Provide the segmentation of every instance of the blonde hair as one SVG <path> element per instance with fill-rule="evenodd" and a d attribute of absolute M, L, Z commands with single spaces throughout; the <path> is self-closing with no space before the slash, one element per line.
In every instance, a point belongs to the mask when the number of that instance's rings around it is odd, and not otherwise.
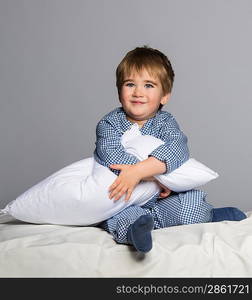
<path fill-rule="evenodd" d="M 116 70 L 116 83 L 118 94 L 120 99 L 120 92 L 124 82 L 124 79 L 129 76 L 134 71 L 140 73 L 144 68 L 152 76 L 158 78 L 160 82 L 162 87 L 163 95 L 170 93 L 172 89 L 175 75 L 171 64 L 168 58 L 163 53 L 156 49 L 151 48 L 145 45 L 145 46 L 136 48 L 128 52 L 118 66 Z M 160 110 L 163 105 L 160 105 Z"/>

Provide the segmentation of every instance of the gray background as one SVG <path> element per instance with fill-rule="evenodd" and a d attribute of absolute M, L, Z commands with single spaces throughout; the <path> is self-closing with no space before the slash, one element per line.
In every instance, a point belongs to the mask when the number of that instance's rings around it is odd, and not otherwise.
<path fill-rule="evenodd" d="M 164 108 L 176 117 L 182 129 L 188 137 L 191 156 L 202 162 L 220 174 L 218 179 L 201 188 L 208 193 L 208 201 L 217 206 L 237 206 L 246 211 L 252 210 L 251 181 L 252 160 L 251 125 L 251 106 L 252 1 L 248 0 L 133 0 L 109 0 L 105 1 L 89 0 L 40 0 L 0 0 L 0 195 L 0 207 L 4 207 L 7 203 L 44 178 L 67 165 L 93 155 L 96 123 L 102 116 L 119 105 L 115 83 L 115 69 L 125 54 L 134 48 L 145 44 L 161 50 L 171 59 L 176 75 L 172 98 Z"/>

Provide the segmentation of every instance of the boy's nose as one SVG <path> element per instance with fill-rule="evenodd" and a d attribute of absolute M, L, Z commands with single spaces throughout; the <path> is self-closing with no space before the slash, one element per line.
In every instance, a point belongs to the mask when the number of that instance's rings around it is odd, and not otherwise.
<path fill-rule="evenodd" d="M 144 96 L 143 95 L 143 93 L 141 89 L 142 88 L 136 87 L 133 92 L 133 96 L 138 97 Z"/>

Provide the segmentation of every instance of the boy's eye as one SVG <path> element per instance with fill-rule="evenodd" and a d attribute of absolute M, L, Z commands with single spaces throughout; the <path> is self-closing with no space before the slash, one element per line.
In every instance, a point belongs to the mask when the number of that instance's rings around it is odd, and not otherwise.
<path fill-rule="evenodd" d="M 153 88 L 153 85 L 151 84 L 146 84 L 145 86 L 148 88 Z"/>
<path fill-rule="evenodd" d="M 135 84 L 132 83 L 126 83 L 126 86 L 131 87 Z"/>

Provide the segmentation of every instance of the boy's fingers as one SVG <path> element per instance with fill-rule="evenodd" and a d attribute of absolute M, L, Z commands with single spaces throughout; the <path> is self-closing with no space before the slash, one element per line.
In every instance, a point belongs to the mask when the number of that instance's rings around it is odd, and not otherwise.
<path fill-rule="evenodd" d="M 160 193 L 159 197 L 161 198 L 165 198 L 169 196 L 171 193 L 170 189 L 169 191 L 165 191 Z"/>
<path fill-rule="evenodd" d="M 129 201 L 131 194 L 132 194 L 132 190 L 128 190 L 126 196 L 125 200 L 126 202 Z"/>
<path fill-rule="evenodd" d="M 109 198 L 111 199 L 121 191 L 122 187 L 122 185 L 120 184 L 114 189 L 113 190 L 110 194 Z"/>
<path fill-rule="evenodd" d="M 110 186 L 108 190 L 109 192 L 113 190 L 116 186 L 116 184 L 114 184 Z"/>
<path fill-rule="evenodd" d="M 115 197 L 111 197 L 114 198 L 114 201 L 118 201 L 123 195 L 125 193 L 122 192 L 120 193 L 118 193 Z"/>
<path fill-rule="evenodd" d="M 120 183 L 116 181 L 109 187 L 109 192 L 117 187 Z"/>
<path fill-rule="evenodd" d="M 110 165 L 109 167 L 113 169 L 120 169 L 123 167 L 120 165 L 114 164 L 116 165 Z"/>
<path fill-rule="evenodd" d="M 122 185 L 120 185 L 119 189 L 114 190 L 111 194 L 111 197 L 110 200 L 111 198 L 112 200 L 113 196 L 115 201 L 119 200 L 126 192 L 127 190 L 127 188 Z"/>
<path fill-rule="evenodd" d="M 121 190 L 121 191 L 117 193 L 117 194 L 114 198 L 115 201 L 119 200 L 125 193 L 126 191 L 125 190 Z"/>

